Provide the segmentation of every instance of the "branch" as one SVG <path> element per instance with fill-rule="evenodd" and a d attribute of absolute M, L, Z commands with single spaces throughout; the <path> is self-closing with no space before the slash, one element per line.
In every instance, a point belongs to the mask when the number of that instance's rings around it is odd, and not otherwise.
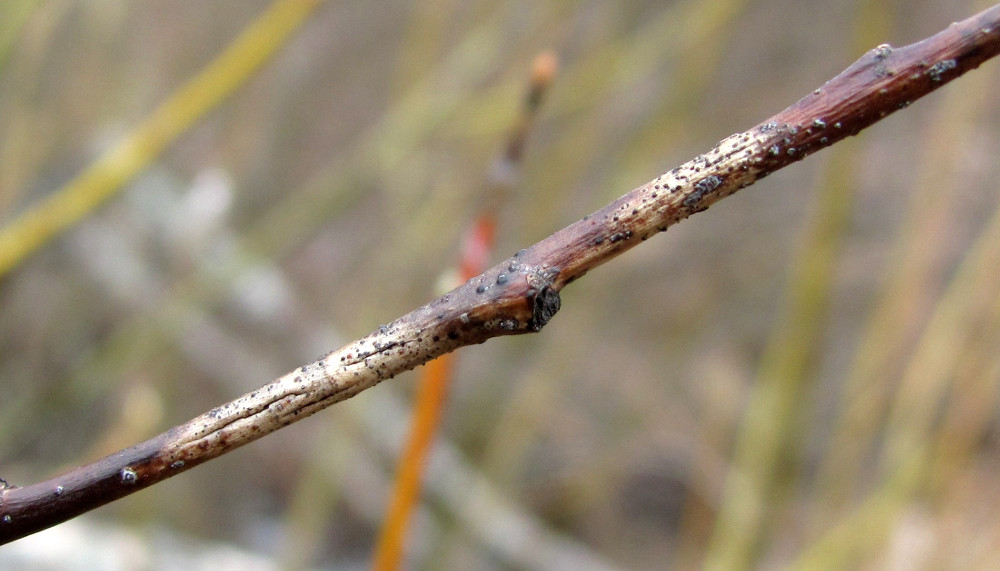
<path fill-rule="evenodd" d="M 879 45 L 819 89 L 751 130 L 725 138 L 713 149 L 639 187 L 600 210 L 542 240 L 445 295 L 382 327 L 369 335 L 281 377 L 271 383 L 147 441 L 44 482 L 23 487 L 10 486 L 0 479 L 0 545 L 46 528 L 154 484 L 243 445 L 450 351 L 498 336 L 538 332 L 559 309 L 562 288 L 599 265 L 674 224 L 778 170 L 863 129 L 979 65 L 1000 52 L 1000 4 L 920 42 L 901 48 Z"/>

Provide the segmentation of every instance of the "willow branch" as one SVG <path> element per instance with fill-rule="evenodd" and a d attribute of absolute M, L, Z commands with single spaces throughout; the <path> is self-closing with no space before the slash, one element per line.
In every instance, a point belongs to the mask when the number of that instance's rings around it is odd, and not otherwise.
<path fill-rule="evenodd" d="M 448 352 L 498 336 L 538 332 L 560 308 L 560 290 L 594 268 L 674 224 L 778 170 L 863 129 L 979 65 L 1000 52 L 1000 6 L 996 6 L 906 48 L 879 45 L 820 88 L 778 114 L 747 131 L 726 138 L 709 151 L 639 187 L 600 210 L 542 240 L 445 295 L 350 344 L 281 377 L 267 385 L 147 441 L 44 482 L 23 487 L 11 486 L 0 480 L 0 545 L 66 520 L 192 468 Z"/>

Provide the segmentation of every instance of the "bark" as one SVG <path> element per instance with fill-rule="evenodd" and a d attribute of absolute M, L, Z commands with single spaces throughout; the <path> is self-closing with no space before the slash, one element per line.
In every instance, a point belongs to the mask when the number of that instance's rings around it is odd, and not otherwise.
<path fill-rule="evenodd" d="M 596 266 L 775 171 L 854 134 L 974 68 L 1000 51 L 1000 6 L 995 6 L 920 42 L 897 49 L 884 44 L 868 52 L 845 71 L 788 108 L 747 131 L 726 138 L 709 151 L 639 187 L 600 210 L 521 251 L 462 286 L 358 340 L 237 399 L 147 441 L 41 483 L 18 488 L 0 480 L 0 545 L 59 523 L 192 468 L 448 352 L 495 337 L 540 331 L 559 310 L 561 289 Z"/>

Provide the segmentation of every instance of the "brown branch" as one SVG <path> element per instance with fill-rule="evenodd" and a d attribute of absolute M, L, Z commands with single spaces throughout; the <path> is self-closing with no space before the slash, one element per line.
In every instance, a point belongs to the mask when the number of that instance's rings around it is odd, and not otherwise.
<path fill-rule="evenodd" d="M 495 337 L 540 331 L 560 308 L 559 290 L 591 269 L 683 219 L 771 173 L 859 131 L 1000 53 L 1000 6 L 995 6 L 916 44 L 901 48 L 879 45 L 825 85 L 773 117 L 743 133 L 730 136 L 708 152 L 630 192 L 599 211 L 559 231 L 445 295 L 350 344 L 263 387 L 147 441 L 47 481 L 24 487 L 9 486 L 0 479 L 0 544 L 10 542 L 157 483 L 345 399 L 442 354 Z"/>

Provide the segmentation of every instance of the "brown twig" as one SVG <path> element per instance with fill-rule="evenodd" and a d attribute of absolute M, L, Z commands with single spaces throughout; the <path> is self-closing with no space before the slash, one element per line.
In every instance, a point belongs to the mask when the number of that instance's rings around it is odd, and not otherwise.
<path fill-rule="evenodd" d="M 522 251 L 445 295 L 354 342 L 241 397 L 147 441 L 47 481 L 23 487 L 9 486 L 0 479 L 0 544 L 10 542 L 157 483 L 345 399 L 442 354 L 495 337 L 540 331 L 560 308 L 560 289 L 590 270 L 674 224 L 767 175 L 863 129 L 1000 53 L 1000 6 L 995 6 L 920 42 L 901 48 L 878 46 L 820 88 L 768 120 L 743 133 L 728 137 L 708 152 L 630 192 L 604 208 Z"/>

